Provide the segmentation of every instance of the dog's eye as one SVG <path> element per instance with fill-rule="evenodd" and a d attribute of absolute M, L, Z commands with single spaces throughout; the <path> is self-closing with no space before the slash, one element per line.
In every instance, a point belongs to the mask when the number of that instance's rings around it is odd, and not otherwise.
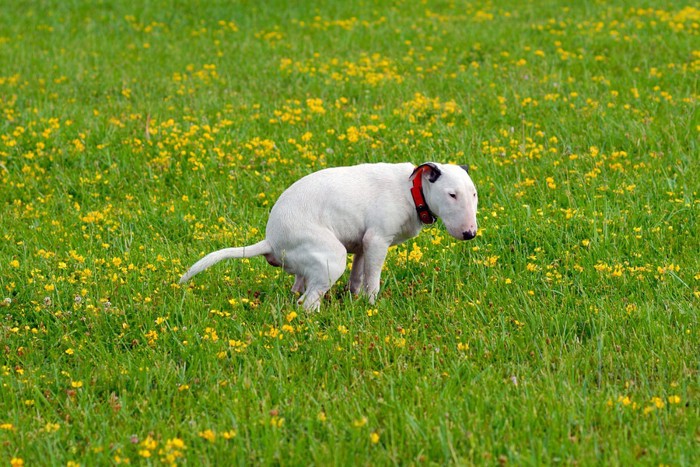
<path fill-rule="evenodd" d="M 454 199 L 458 198 L 456 197 L 458 196 L 454 193 L 449 193 L 449 196 Z"/>

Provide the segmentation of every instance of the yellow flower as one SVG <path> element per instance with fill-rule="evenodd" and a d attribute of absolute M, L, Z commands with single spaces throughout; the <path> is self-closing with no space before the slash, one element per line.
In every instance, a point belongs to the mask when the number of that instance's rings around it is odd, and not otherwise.
<path fill-rule="evenodd" d="M 370 435 L 370 440 L 372 444 L 376 444 L 378 443 L 380 439 L 380 435 L 376 432 L 372 432 Z"/>
<path fill-rule="evenodd" d="M 149 435 L 147 438 L 140 443 L 141 447 L 145 448 L 147 450 L 154 450 L 157 446 L 158 442 L 155 440 Z"/>
<path fill-rule="evenodd" d="M 20 265 L 19 261 L 17 260 L 12 260 L 9 264 L 10 266 L 14 268 L 18 268 Z"/>
<path fill-rule="evenodd" d="M 10 466 L 13 467 L 20 467 L 24 466 L 24 460 L 20 458 L 12 458 L 10 461 Z"/>
<path fill-rule="evenodd" d="M 48 433 L 55 432 L 59 430 L 61 426 L 57 423 L 53 423 L 49 422 L 44 426 L 43 431 L 44 431 Z"/>
<path fill-rule="evenodd" d="M 83 382 L 81 381 L 72 381 L 71 384 L 72 387 L 75 388 L 81 388 L 83 386 Z"/>
<path fill-rule="evenodd" d="M 201 432 L 200 431 L 198 435 L 212 443 L 216 441 L 216 436 L 215 432 L 210 429 L 205 430 Z"/>
<path fill-rule="evenodd" d="M 73 355 L 74 354 L 74 350 L 71 348 L 69 348 L 65 350 L 65 353 L 69 355 Z"/>
<path fill-rule="evenodd" d="M 627 396 L 619 396 L 618 398 L 618 402 L 620 402 L 624 405 L 627 406 L 631 404 L 631 399 Z"/>
<path fill-rule="evenodd" d="M 353 426 L 357 428 L 361 427 L 367 424 L 368 422 L 368 421 L 367 417 L 364 417 L 363 415 L 363 417 L 357 420 L 353 421 Z"/>
<path fill-rule="evenodd" d="M 281 417 L 273 416 L 270 421 L 270 425 L 273 427 L 277 428 L 281 428 L 284 424 L 285 420 L 284 417 Z"/>
<path fill-rule="evenodd" d="M 166 445 L 168 448 L 173 449 L 184 449 L 186 448 L 185 444 L 183 440 L 178 438 L 175 438 L 167 440 Z"/>
<path fill-rule="evenodd" d="M 653 397 L 651 400 L 655 407 L 659 409 L 663 408 L 665 405 L 664 401 L 661 398 L 657 397 Z"/>
<path fill-rule="evenodd" d="M 412 247 L 412 251 L 409 254 L 409 260 L 412 261 L 416 262 L 420 262 L 421 258 L 422 258 L 423 254 L 419 246 L 415 243 L 414 243 Z"/>
<path fill-rule="evenodd" d="M 677 395 L 671 395 L 673 396 L 669 396 L 668 399 L 669 404 L 678 404 L 681 402 L 681 398 Z"/>

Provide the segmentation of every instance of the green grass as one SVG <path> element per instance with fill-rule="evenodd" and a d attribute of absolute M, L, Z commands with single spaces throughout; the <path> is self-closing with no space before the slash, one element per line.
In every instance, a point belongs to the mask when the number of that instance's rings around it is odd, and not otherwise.
<path fill-rule="evenodd" d="M 22 8 L 0 8 L 0 268 L 0 462 L 19 464 L 285 464 L 599 464 L 698 465 L 699 405 L 700 204 L 698 91 L 700 11 L 692 2 L 325 2 L 290 7 L 284 2 L 75 2 L 25 2 Z M 377 306 L 343 292 L 347 272 L 316 314 L 305 315 L 289 292 L 293 279 L 259 258 L 217 265 L 182 288 L 176 281 L 189 265 L 211 250 L 260 241 L 273 200 L 294 180 L 321 167 L 376 161 L 430 161 L 469 163 L 480 194 L 480 234 L 473 242 L 454 242 L 440 225 L 390 252 Z"/>

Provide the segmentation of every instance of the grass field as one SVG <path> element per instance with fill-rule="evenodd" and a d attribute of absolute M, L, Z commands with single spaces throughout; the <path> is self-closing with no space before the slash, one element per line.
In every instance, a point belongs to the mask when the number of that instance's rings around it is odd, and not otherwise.
<path fill-rule="evenodd" d="M 139 2 L 58 0 L 0 7 L 0 383 L 0 460 L 4 465 L 207 464 L 322 465 L 459 464 L 697 465 L 700 461 L 700 253 L 700 118 L 697 111 L 700 64 L 700 8 L 696 2 L 617 1 L 313 2 L 291 6 L 286 2 L 162 1 Z M 348 273 L 330 293 L 319 314 L 304 314 L 289 291 L 294 279 L 259 258 L 220 264 L 181 287 L 176 282 L 189 265 L 211 250 L 262 240 L 268 211 L 281 192 L 297 178 L 324 167 L 379 161 L 431 161 L 470 163 L 480 199 L 479 236 L 471 242 L 455 242 L 440 224 L 390 252 L 377 305 L 343 292 Z"/>

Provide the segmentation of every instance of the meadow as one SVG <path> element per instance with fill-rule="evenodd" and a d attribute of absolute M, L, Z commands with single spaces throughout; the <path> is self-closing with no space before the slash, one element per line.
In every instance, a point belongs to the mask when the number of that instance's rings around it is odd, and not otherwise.
<path fill-rule="evenodd" d="M 47 0 L 4 4 L 0 11 L 0 458 L 3 465 L 389 465 L 551 465 L 699 465 L 700 424 L 700 118 L 697 111 L 700 64 L 700 7 L 692 1 L 328 1 L 314 2 Z M 320 168 L 378 161 L 468 163 L 479 192 L 479 236 L 471 242 L 454 241 L 439 222 L 390 252 L 376 305 L 343 290 L 349 272 L 327 296 L 319 313 L 309 315 L 295 305 L 293 278 L 259 258 L 221 263 L 181 287 L 178 277 L 206 252 L 262 240 L 268 211 L 281 192 L 296 179 Z"/>

